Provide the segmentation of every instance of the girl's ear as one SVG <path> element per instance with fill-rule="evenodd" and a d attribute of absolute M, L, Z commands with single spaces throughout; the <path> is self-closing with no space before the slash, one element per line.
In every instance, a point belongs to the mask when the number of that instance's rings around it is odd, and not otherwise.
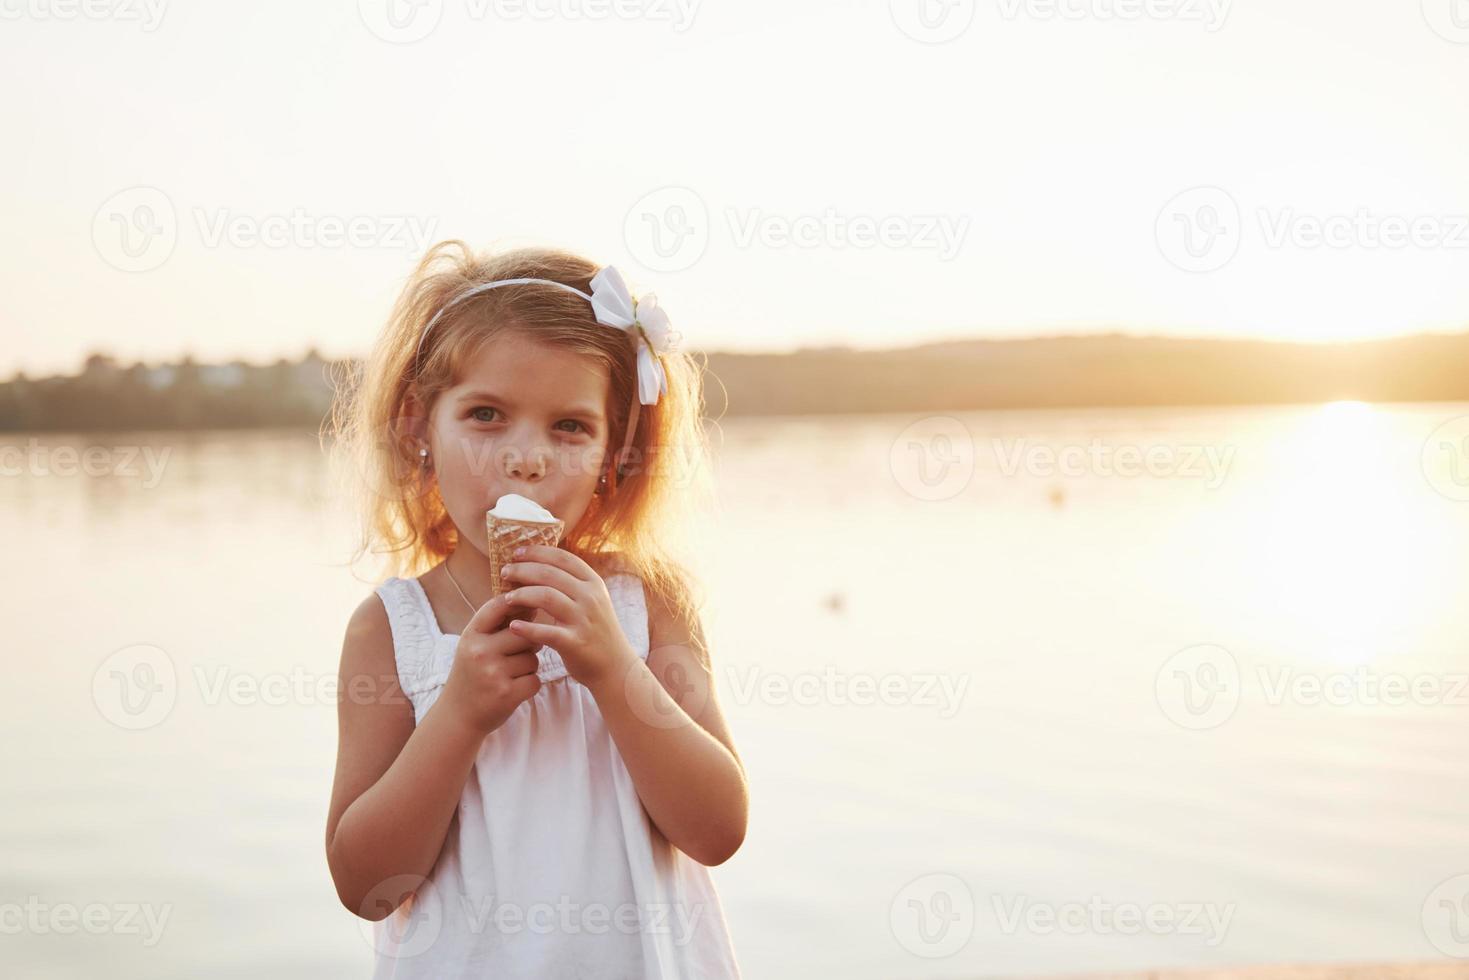
<path fill-rule="evenodd" d="M 402 437 L 426 441 L 428 437 L 429 427 L 429 409 L 416 392 L 410 392 L 405 396 L 398 424 L 399 431 Z"/>

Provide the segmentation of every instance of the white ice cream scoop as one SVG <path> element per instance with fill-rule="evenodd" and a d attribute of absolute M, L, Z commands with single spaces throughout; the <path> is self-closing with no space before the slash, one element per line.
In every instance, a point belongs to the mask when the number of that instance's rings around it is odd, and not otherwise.
<path fill-rule="evenodd" d="M 553 514 L 533 500 L 518 494 L 512 493 L 500 496 L 494 508 L 488 512 L 489 516 L 502 519 L 552 523 L 558 520 Z"/>

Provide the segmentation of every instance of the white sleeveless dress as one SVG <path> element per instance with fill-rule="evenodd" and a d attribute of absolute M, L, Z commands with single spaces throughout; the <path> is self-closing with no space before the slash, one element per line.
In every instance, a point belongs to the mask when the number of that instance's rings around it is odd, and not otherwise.
<path fill-rule="evenodd" d="M 376 956 L 374 980 L 484 978 L 726 980 L 740 974 L 710 870 L 665 841 L 654 829 L 590 690 L 569 676 L 556 650 L 543 645 L 537 653 L 542 687 L 483 741 L 436 864 L 415 895 L 385 919 L 369 925 Z M 441 632 L 426 594 L 417 580 L 392 577 L 376 589 L 389 614 L 399 681 L 420 721 L 440 695 L 460 636 Z M 648 618 L 642 581 L 620 572 L 604 578 L 623 631 L 641 658 L 649 656 Z"/>

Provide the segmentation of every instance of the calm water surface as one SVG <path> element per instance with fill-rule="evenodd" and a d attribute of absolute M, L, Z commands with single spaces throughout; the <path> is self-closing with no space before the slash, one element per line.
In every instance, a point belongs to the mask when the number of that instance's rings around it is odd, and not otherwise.
<path fill-rule="evenodd" d="M 1454 423 L 1469 407 L 1343 405 L 1254 409 L 966 413 L 947 420 L 897 416 L 725 421 L 715 465 L 720 507 L 696 536 L 721 698 L 752 780 L 754 816 L 744 849 L 714 873 L 747 977 L 938 978 L 1274 961 L 1426 958 L 1468 952 L 1469 854 L 1469 602 L 1469 443 Z M 310 434 L 213 433 L 188 436 L 0 437 L 5 613 L 4 773 L 0 785 L 0 957 L 7 975 L 37 978 L 368 977 L 372 954 L 357 921 L 336 903 L 321 844 L 337 735 L 331 690 L 345 618 L 372 587 L 343 567 L 353 526 Z M 111 470 L 68 468 L 65 446 L 104 446 Z M 161 470 L 123 453 L 146 444 Z"/>

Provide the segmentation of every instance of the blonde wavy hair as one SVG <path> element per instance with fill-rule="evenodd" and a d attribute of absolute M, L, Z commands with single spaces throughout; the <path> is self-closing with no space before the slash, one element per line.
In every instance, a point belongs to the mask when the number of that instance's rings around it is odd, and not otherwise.
<path fill-rule="evenodd" d="M 386 555 L 386 573 L 415 578 L 452 553 L 460 538 L 433 481 L 414 450 L 437 396 L 460 381 L 465 367 L 488 339 L 512 329 L 553 347 L 587 356 L 609 371 L 607 457 L 615 467 L 637 385 L 635 336 L 597 322 L 587 300 L 551 286 L 526 284 L 495 288 L 447 308 L 417 353 L 425 325 L 449 301 L 474 285 L 508 278 L 546 278 L 587 292 L 599 266 L 585 258 L 559 249 L 521 248 L 496 254 L 478 254 L 462 241 L 450 240 L 432 246 L 411 275 L 367 360 L 334 377 L 336 396 L 323 432 L 357 503 L 362 526 L 351 565 L 370 555 Z M 677 551 L 689 505 L 709 504 L 709 446 L 703 418 L 703 376 L 708 362 L 676 349 L 661 356 L 669 387 L 656 404 L 641 406 L 622 481 L 609 472 L 607 492 L 595 495 L 578 525 L 567 530 L 562 546 L 597 567 L 605 561 L 635 575 L 684 615 L 697 611 L 696 581 Z"/>

